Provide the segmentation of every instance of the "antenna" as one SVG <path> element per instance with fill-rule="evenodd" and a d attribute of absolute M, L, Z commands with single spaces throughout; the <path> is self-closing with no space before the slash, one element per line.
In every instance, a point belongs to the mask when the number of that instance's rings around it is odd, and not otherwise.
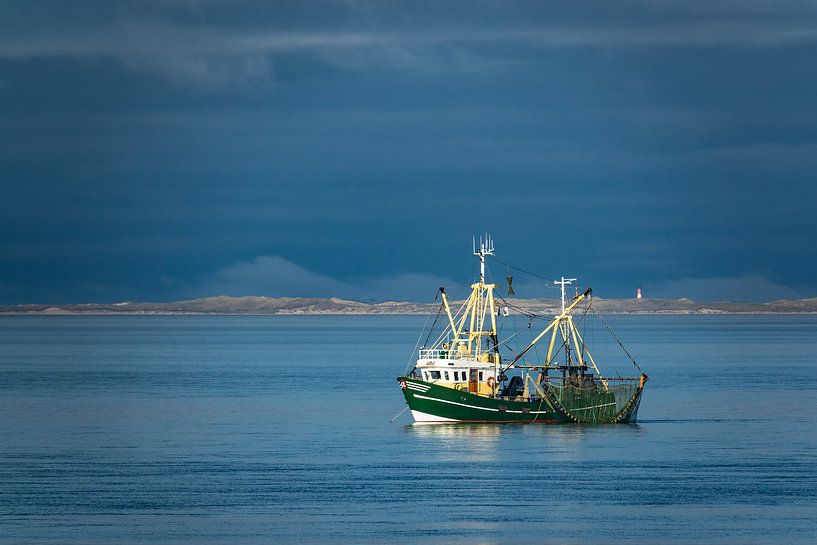
<path fill-rule="evenodd" d="M 479 248 L 477 250 L 476 239 L 472 236 L 473 250 L 474 255 L 480 257 L 480 284 L 484 284 L 485 278 L 485 256 L 494 256 L 494 245 L 493 240 L 489 234 L 485 232 L 484 239 L 482 235 L 479 238 Z"/>
<path fill-rule="evenodd" d="M 556 285 L 561 285 L 561 296 L 562 314 L 564 314 L 566 309 L 565 287 L 578 279 L 574 278 L 569 278 L 561 277 L 561 281 L 556 280 L 552 282 Z"/>

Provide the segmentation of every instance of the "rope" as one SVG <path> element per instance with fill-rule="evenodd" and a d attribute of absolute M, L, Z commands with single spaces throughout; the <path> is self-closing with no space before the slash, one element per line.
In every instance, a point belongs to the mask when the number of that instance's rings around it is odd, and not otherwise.
<path fill-rule="evenodd" d="M 469 283 L 473 281 L 473 274 L 475 274 L 476 268 L 478 264 L 474 263 L 469 270 L 463 281 L 454 293 L 455 298 L 460 296 L 460 294 L 464 293 L 464 289 Z"/>
<path fill-rule="evenodd" d="M 428 335 L 426 339 L 423 344 L 424 347 L 428 346 L 428 342 L 433 332 L 440 315 L 443 309 L 444 305 L 445 304 L 441 302 L 440 306 L 438 310 L 434 321 L 430 329 L 429 330 Z"/>
<path fill-rule="evenodd" d="M 629 358 L 635 367 L 643 374 L 643 371 L 639 365 L 638 365 L 633 357 L 626 348 L 613 331 L 600 313 L 596 312 L 595 313 L 622 349 Z"/>
<path fill-rule="evenodd" d="M 426 330 L 427 325 L 431 315 L 431 313 L 426 315 L 426 319 L 420 332 L 411 355 L 407 364 L 405 372 L 407 373 L 411 368 L 417 353 L 417 351 L 420 346 L 420 340 L 422 337 L 422 332 Z M 444 305 L 442 302 L 438 310 L 433 324 L 423 345 L 427 346 L 431 335 L 442 311 Z M 466 276 L 466 280 L 461 284 L 456 293 L 461 292 L 467 283 L 468 280 Z M 476 266 L 473 264 L 468 274 L 469 277 Z M 445 330 L 441 333 L 441 337 L 445 334 Z"/>
<path fill-rule="evenodd" d="M 507 307 L 517 311 L 518 313 L 528 317 L 531 320 L 538 320 L 551 319 L 552 316 L 533 313 L 522 307 L 513 304 L 509 302 L 504 298 L 500 295 L 496 294 L 494 296 L 502 302 Z"/>
<path fill-rule="evenodd" d="M 408 405 L 405 407 L 391 419 L 387 422 L 390 423 L 391 423 L 395 420 L 402 414 L 407 410 L 409 409 L 409 406 Z"/>
<path fill-rule="evenodd" d="M 448 323 L 443 329 L 442 327 L 440 334 L 436 338 L 432 346 L 436 346 L 444 341 L 446 335 L 450 328 Z M 460 306 L 453 315 L 456 323 L 461 317 L 461 315 L 467 303 L 467 298 Z"/>
<path fill-rule="evenodd" d="M 551 285 L 552 280 L 549 278 L 526 270 L 522 268 L 511 265 L 503 261 L 497 257 L 493 255 L 493 259 L 511 269 L 514 269 L 524 273 L 547 281 L 547 285 Z"/>
<path fill-rule="evenodd" d="M 414 347 L 407 363 L 404 373 L 408 373 L 411 368 L 418 349 L 420 345 L 420 340 L 422 337 L 422 333 L 425 329 L 432 313 L 427 314 L 422 330 L 421 329 Z M 439 317 L 439 310 L 438 315 Z M 436 324 L 436 318 L 435 321 Z"/>

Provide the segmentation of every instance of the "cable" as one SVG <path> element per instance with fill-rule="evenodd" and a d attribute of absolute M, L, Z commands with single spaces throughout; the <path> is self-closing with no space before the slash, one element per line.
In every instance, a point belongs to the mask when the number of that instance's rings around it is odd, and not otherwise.
<path fill-rule="evenodd" d="M 440 315 L 443 309 L 444 305 L 442 301 L 438 310 L 433 323 L 430 329 L 429 330 L 428 335 L 426 339 L 423 344 L 424 348 L 428 346 L 428 341 L 430 338 L 433 332 Z"/>
<path fill-rule="evenodd" d="M 550 278 L 528 271 L 522 268 L 511 265 L 507 263 L 495 256 L 492 257 L 500 263 L 511 269 L 517 270 L 524 273 L 534 277 L 542 279 L 547 281 L 546 285 L 550 284 L 550 287 L 554 287 Z"/>
<path fill-rule="evenodd" d="M 503 304 L 509 308 L 516 310 L 518 313 L 527 316 L 530 320 L 539 319 L 551 319 L 550 315 L 543 315 L 531 312 L 526 309 L 522 307 L 509 302 L 504 298 L 500 295 L 495 294 L 495 297 L 499 299 Z"/>
<path fill-rule="evenodd" d="M 595 313 L 625 353 L 629 358 L 635 367 L 643 374 L 643 371 L 632 356 L 607 323 L 599 312 L 595 312 Z"/>
<path fill-rule="evenodd" d="M 420 343 L 420 339 L 422 338 L 422 333 L 425 329 L 432 313 L 428 313 L 427 315 L 422 329 L 421 329 L 414 347 L 408 361 L 405 371 L 406 375 L 408 373 L 412 365 L 412 361 L 416 356 Z M 416 360 L 415 365 L 416 367 Z"/>

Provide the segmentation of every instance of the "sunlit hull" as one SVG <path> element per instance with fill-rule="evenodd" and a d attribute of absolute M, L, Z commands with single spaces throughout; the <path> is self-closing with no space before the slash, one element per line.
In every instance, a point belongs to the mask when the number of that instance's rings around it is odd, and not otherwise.
<path fill-rule="evenodd" d="M 604 388 L 600 383 L 590 388 L 573 388 L 551 387 L 545 388 L 546 396 L 531 400 L 494 398 L 446 387 L 405 376 L 398 378 L 406 400 L 416 423 L 453 423 L 460 422 L 507 423 L 635 423 L 644 384 L 633 386 L 627 391 L 613 387 Z"/>

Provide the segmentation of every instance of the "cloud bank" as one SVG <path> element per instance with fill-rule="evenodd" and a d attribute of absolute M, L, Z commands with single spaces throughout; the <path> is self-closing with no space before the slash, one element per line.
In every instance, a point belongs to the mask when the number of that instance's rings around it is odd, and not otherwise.
<path fill-rule="evenodd" d="M 517 62 L 518 47 L 551 50 L 577 49 L 730 48 L 750 49 L 814 44 L 817 40 L 814 11 L 806 4 L 789 3 L 779 10 L 743 2 L 706 11 L 676 3 L 650 4 L 646 11 L 639 2 L 617 6 L 612 13 L 604 1 L 586 9 L 599 14 L 580 19 L 557 7 L 530 2 L 484 3 L 450 3 L 429 11 L 402 1 L 378 8 L 347 2 L 324 2 L 308 8 L 284 3 L 242 3 L 220 22 L 217 4 L 204 11 L 193 5 L 171 9 L 162 3 L 117 3 L 79 24 L 70 16 L 59 16 L 64 6 L 52 6 L 50 21 L 20 8 L 19 23 L 0 36 L 0 59 L 29 59 L 34 58 L 115 59 L 133 70 L 152 72 L 177 81 L 224 83 L 270 77 L 274 57 L 302 53 L 345 68 L 370 67 L 373 62 L 389 63 L 395 70 L 437 66 L 442 62 L 468 69 L 503 60 Z M 316 24 L 310 12 L 324 10 L 338 13 L 335 24 Z M 258 19 L 241 18 L 242 8 L 246 14 L 258 14 Z M 484 54 L 486 47 L 495 53 Z"/>
<path fill-rule="evenodd" d="M 652 290 L 645 290 L 645 296 L 655 298 L 678 298 L 685 297 L 700 302 L 721 301 L 768 302 L 783 299 L 796 299 L 804 297 L 804 294 L 797 290 L 772 281 L 760 274 L 753 273 L 737 277 L 707 278 L 684 278 L 666 281 L 660 284 Z"/>
<path fill-rule="evenodd" d="M 206 276 L 201 283 L 187 290 L 186 296 L 191 298 L 221 295 L 240 296 L 297 297 L 335 297 L 360 301 L 381 301 L 390 300 L 428 302 L 433 300 L 438 286 L 444 286 L 452 297 L 462 296 L 473 278 L 458 281 L 430 273 L 407 273 L 388 276 L 339 279 L 309 270 L 280 256 L 261 255 L 250 261 L 243 261 L 223 267 Z M 797 299 L 805 296 L 801 291 L 772 281 L 760 274 L 754 273 L 736 277 L 702 278 L 688 277 L 666 281 L 654 286 L 644 286 L 644 295 L 649 298 L 669 299 L 688 298 L 698 302 L 719 301 L 769 302 L 782 299 Z M 517 275 L 513 282 L 517 298 L 558 298 L 558 289 L 551 283 Z M 491 281 L 498 285 L 497 293 L 504 296 L 506 291 L 505 277 L 497 273 Z"/>
<path fill-rule="evenodd" d="M 431 301 L 434 297 L 437 287 L 444 286 L 454 289 L 459 283 L 437 275 L 422 273 L 407 273 L 383 277 L 342 280 L 311 271 L 279 256 L 261 255 L 250 261 L 242 261 L 219 269 L 210 274 L 197 286 L 187 291 L 188 297 L 202 297 L 218 295 L 240 296 L 255 295 L 275 297 L 334 297 L 362 301 L 406 300 L 411 301 Z"/>

